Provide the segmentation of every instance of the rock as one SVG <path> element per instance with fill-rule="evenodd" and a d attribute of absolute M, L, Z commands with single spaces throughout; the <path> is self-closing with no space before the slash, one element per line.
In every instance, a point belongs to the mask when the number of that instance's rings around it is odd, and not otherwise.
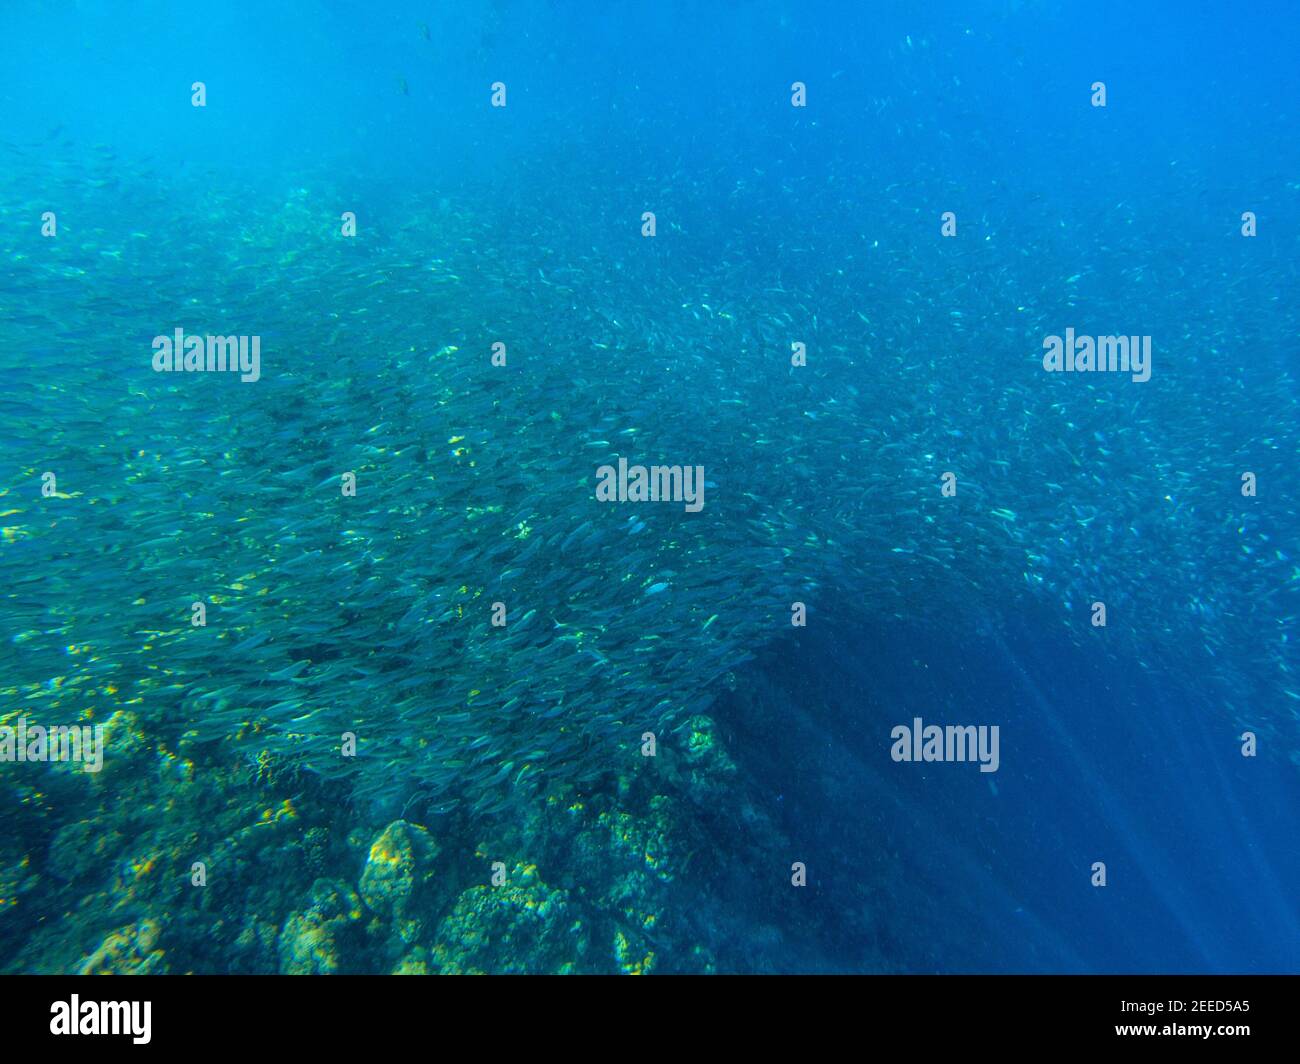
<path fill-rule="evenodd" d="M 106 937 L 96 951 L 83 961 L 78 970 L 78 974 L 86 975 L 101 974 L 161 974 L 166 971 L 163 962 L 164 952 L 156 947 L 162 929 L 156 920 L 143 919 L 137 923 L 121 928 Z"/>
<path fill-rule="evenodd" d="M 425 828 L 399 820 L 390 824 L 373 843 L 359 883 L 360 895 L 369 909 L 392 922 L 393 930 L 403 943 L 413 944 L 421 935 L 432 904 L 431 885 L 435 878 L 434 861 L 438 854 L 438 846 Z"/>
<path fill-rule="evenodd" d="M 517 864 L 502 886 L 479 885 L 462 892 L 449 915 L 440 924 L 432 956 L 435 969 L 446 975 L 490 972 L 519 974 L 534 973 L 564 974 L 572 971 L 587 949 L 586 927 L 571 914 L 565 892 L 546 885 L 538 876 L 536 866 Z"/>
<path fill-rule="evenodd" d="M 280 932 L 278 949 L 281 974 L 332 974 L 340 970 L 342 963 L 342 939 L 351 926 L 360 922 L 362 914 L 360 902 L 355 893 L 342 884 L 319 878 L 312 886 L 312 903 L 306 910 L 291 913 Z"/>

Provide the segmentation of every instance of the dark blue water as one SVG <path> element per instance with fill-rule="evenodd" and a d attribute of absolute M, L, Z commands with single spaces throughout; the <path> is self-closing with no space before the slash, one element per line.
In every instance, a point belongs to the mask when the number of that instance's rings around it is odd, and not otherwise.
<path fill-rule="evenodd" d="M 1088 972 L 1274 972 L 1295 970 L 1298 938 L 1294 894 L 1300 862 L 1293 836 L 1297 786 L 1293 764 L 1260 765 L 1241 757 L 1214 704 L 1192 687 L 1171 685 L 1131 664 L 1128 672 L 1104 666 L 1027 622 L 967 635 L 864 622 L 848 607 L 832 639 L 802 639 L 766 665 L 762 717 L 746 712 L 728 716 L 740 748 L 763 786 L 779 794 L 789 831 L 801 839 L 800 857 L 819 870 L 811 890 L 820 904 L 847 914 L 863 883 L 889 937 L 865 944 L 850 923 L 824 947 L 828 962 L 849 971 L 871 945 L 909 971 Z M 929 722 L 1000 721 L 1001 767 L 984 775 L 972 764 L 895 765 L 888 757 L 890 729 L 917 714 Z M 1107 886 L 1091 886 L 1092 864 L 1106 863 Z"/>

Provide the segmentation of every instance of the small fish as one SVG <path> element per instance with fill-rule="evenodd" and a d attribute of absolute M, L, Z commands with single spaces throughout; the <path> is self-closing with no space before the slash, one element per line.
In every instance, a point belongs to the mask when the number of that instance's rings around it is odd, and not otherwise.
<path fill-rule="evenodd" d="M 289 666 L 275 673 L 269 674 L 267 678 L 276 681 L 289 680 L 295 677 L 305 669 L 310 663 L 307 659 L 296 661 Z"/>

